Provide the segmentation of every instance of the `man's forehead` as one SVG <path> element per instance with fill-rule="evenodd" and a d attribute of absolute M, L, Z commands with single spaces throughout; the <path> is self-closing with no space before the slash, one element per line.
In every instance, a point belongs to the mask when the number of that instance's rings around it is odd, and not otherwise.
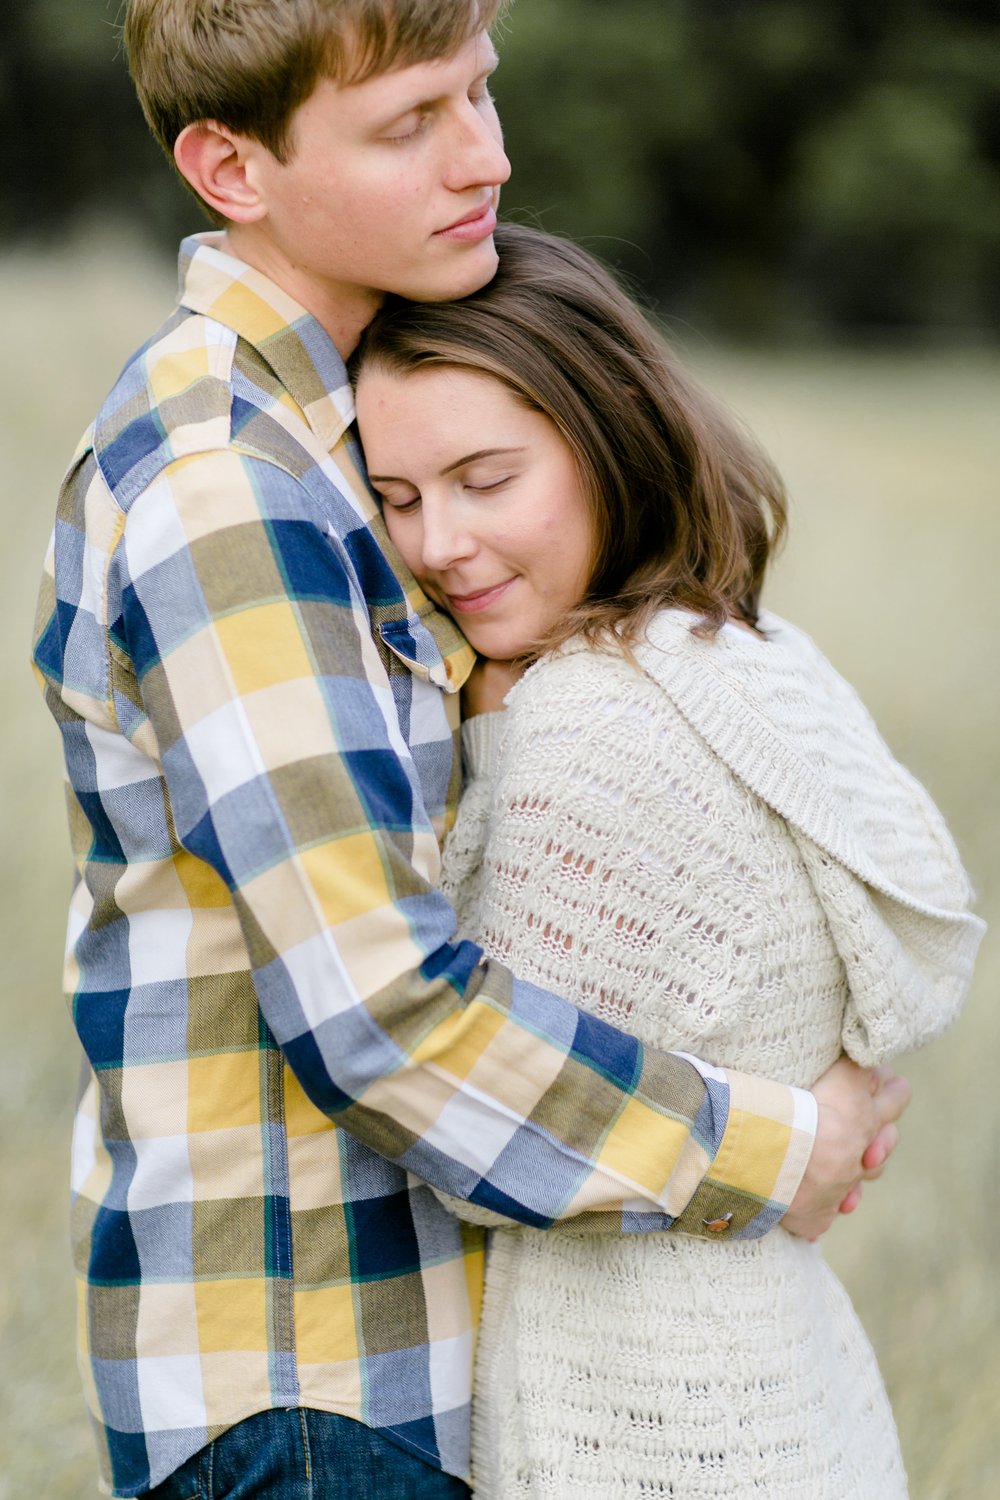
<path fill-rule="evenodd" d="M 461 85 L 466 81 L 493 71 L 498 62 L 497 52 L 488 33 L 482 32 L 470 37 L 448 55 L 413 61 L 405 61 L 353 81 L 349 80 L 339 85 L 345 92 L 367 99 L 377 111 L 381 101 L 392 102 L 404 99 L 412 94 L 414 103 Z"/>

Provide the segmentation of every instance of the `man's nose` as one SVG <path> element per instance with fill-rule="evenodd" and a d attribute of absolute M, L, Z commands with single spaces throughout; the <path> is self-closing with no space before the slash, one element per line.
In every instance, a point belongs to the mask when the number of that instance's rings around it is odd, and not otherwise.
<path fill-rule="evenodd" d="M 506 182 L 511 174 L 511 166 L 503 148 L 502 135 L 496 111 L 491 101 L 483 107 L 468 99 L 457 115 L 450 145 L 451 153 L 447 176 L 447 185 L 458 192 L 473 186 L 497 187 Z"/>

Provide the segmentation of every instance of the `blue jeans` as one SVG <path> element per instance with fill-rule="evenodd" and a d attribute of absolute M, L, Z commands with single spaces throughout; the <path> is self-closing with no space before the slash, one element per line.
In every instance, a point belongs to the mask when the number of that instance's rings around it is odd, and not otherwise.
<path fill-rule="evenodd" d="M 235 1425 L 180 1467 L 169 1479 L 148 1493 L 146 1500 L 467 1500 L 471 1492 L 463 1482 L 430 1466 L 359 1422 L 342 1416 L 306 1409 L 263 1411 Z"/>

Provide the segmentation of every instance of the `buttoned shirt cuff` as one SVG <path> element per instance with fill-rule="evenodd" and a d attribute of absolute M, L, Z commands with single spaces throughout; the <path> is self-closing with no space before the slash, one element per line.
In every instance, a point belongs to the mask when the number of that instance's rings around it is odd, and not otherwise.
<path fill-rule="evenodd" d="M 706 1176 L 674 1226 L 676 1230 L 711 1239 L 756 1238 L 768 1232 L 787 1211 L 802 1179 L 813 1148 L 818 1120 L 817 1104 L 813 1093 L 731 1070 L 714 1074 L 729 1085 L 728 1116 L 719 1148 Z"/>

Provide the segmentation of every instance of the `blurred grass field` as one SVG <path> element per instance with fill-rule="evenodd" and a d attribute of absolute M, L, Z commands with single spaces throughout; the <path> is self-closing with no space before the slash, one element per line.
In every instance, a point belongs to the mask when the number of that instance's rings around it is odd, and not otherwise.
<path fill-rule="evenodd" d="M 686 353 L 708 383 L 728 397 L 779 460 L 793 497 L 791 538 L 767 601 L 805 626 L 862 693 L 896 752 L 930 788 L 950 820 L 978 889 L 982 914 L 992 921 L 966 1015 L 949 1037 L 904 1063 L 917 1091 L 889 1180 L 868 1191 L 860 1214 L 838 1225 L 826 1242 L 876 1346 L 897 1415 L 914 1500 L 993 1500 L 1000 1485 L 1000 1091 L 996 1086 L 1000 976 L 1000 603 L 1000 357 L 995 352 L 747 354 L 712 349 L 688 335 Z M 35 590 L 62 467 L 123 358 L 171 308 L 173 270 L 133 242 L 82 238 L 53 255 L 0 258 L 0 322 L 8 355 L 0 372 L 0 447 L 4 474 L 0 682 L 9 711 L 0 742 L 0 829 L 6 851 L 0 958 L 0 1500 L 81 1500 L 96 1494 L 95 1466 L 74 1365 L 72 1293 L 66 1230 L 66 1159 L 77 1068 L 75 1040 L 60 993 L 61 946 L 69 875 L 57 739 L 26 667 Z"/>

